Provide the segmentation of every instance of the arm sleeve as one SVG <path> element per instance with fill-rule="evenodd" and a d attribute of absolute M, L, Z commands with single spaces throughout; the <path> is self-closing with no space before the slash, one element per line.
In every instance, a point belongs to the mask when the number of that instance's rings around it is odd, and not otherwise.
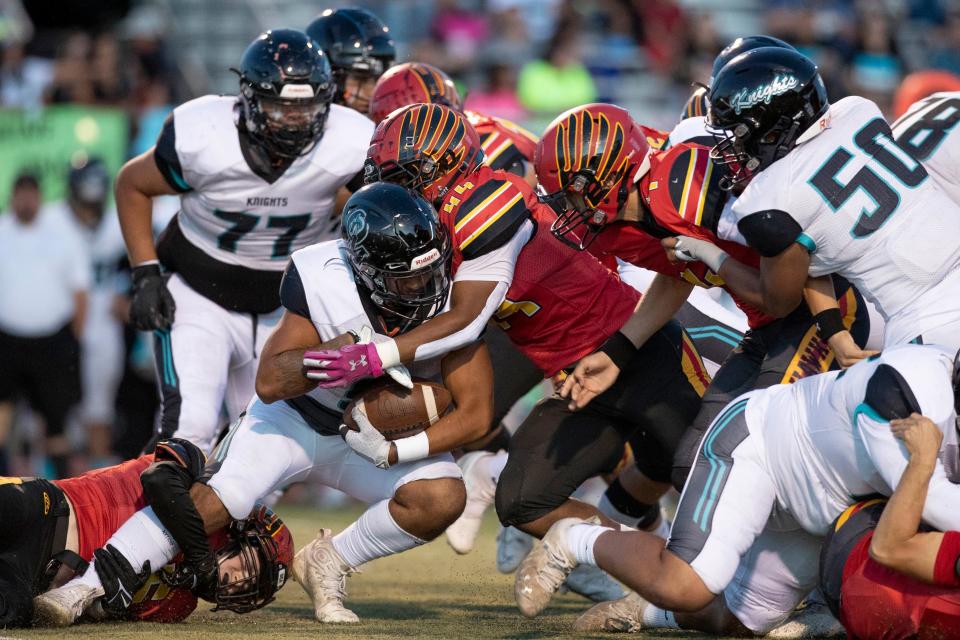
<path fill-rule="evenodd" d="M 361 169 L 358 173 L 351 178 L 349 182 L 348 181 L 345 186 L 351 193 L 355 193 L 358 190 L 365 185 L 364 175 L 364 171 Z"/>
<path fill-rule="evenodd" d="M 311 318 L 309 307 L 306 297 L 303 283 L 295 263 L 291 258 L 286 268 L 281 282 L 280 291 L 280 297 L 282 306 L 291 312 L 309 319 Z"/>
<path fill-rule="evenodd" d="M 801 227 L 789 214 L 784 211 L 772 209 L 753 213 L 745 217 L 738 222 L 738 229 L 746 240 L 749 246 L 765 257 L 773 257 L 778 255 L 788 248 L 795 242 L 802 243 L 811 253 L 816 250 L 816 245 L 802 231 Z"/>
<path fill-rule="evenodd" d="M 439 356 L 459 349 L 479 339 L 483 332 L 487 322 L 502 302 L 509 287 L 509 283 L 499 282 L 488 298 L 481 313 L 468 325 L 463 329 L 450 335 L 435 341 L 422 344 L 416 348 L 414 359 L 420 361 Z"/>
<path fill-rule="evenodd" d="M 170 187 L 180 193 L 189 192 L 192 188 L 183 177 L 183 171 L 178 153 L 176 149 L 176 134 L 173 112 L 166 119 L 154 149 L 154 157 L 156 165 Z"/>
<path fill-rule="evenodd" d="M 464 260 L 457 271 L 453 281 L 495 281 L 507 284 L 507 288 L 511 284 L 517 260 L 520 252 L 529 240 L 533 231 L 533 223 L 527 219 L 506 243 L 501 246 L 478 257 Z"/>

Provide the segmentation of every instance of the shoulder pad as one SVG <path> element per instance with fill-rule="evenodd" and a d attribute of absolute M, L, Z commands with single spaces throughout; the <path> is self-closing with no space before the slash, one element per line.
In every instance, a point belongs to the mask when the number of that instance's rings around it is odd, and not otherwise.
<path fill-rule="evenodd" d="M 908 417 L 912 412 L 921 413 L 921 408 L 917 399 L 906 380 L 897 369 L 888 364 L 879 364 L 868 382 L 864 402 L 886 420 L 900 419 Z"/>
<path fill-rule="evenodd" d="M 468 179 L 461 182 L 449 191 L 441 206 L 442 214 L 453 225 L 452 234 L 455 243 L 465 260 L 473 259 L 500 248 L 513 237 L 517 230 L 531 216 L 526 199 L 535 197 L 529 186 L 518 176 L 500 171 L 487 172 L 481 171 L 472 175 L 482 181 L 475 183 Z"/>
<path fill-rule="evenodd" d="M 288 263 L 283 275 L 280 288 L 280 297 L 282 306 L 291 312 L 306 318 L 310 319 L 310 312 L 303 283 L 295 262 L 291 259 Z"/>
<path fill-rule="evenodd" d="M 710 151 L 707 147 L 691 144 L 680 144 L 658 155 L 659 165 L 656 170 L 651 172 L 651 180 L 656 180 L 660 189 L 666 188 L 672 205 L 677 214 L 687 222 L 691 224 L 715 230 L 727 195 L 718 185 L 723 171 L 710 158 Z"/>
<path fill-rule="evenodd" d="M 774 209 L 753 213 L 741 219 L 738 223 L 738 229 L 746 240 L 749 246 L 765 257 L 775 257 L 784 251 L 800 238 L 803 231 L 799 224 L 786 212 Z"/>

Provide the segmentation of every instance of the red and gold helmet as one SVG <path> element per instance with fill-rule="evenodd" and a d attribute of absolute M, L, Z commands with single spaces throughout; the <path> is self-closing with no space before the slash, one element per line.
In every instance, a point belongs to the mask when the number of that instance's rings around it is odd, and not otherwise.
<path fill-rule="evenodd" d="M 372 95 L 369 108 L 369 115 L 374 122 L 379 123 L 391 113 L 399 108 L 418 103 L 430 103 L 444 105 L 458 111 L 462 111 L 462 101 L 455 85 L 448 75 L 436 67 L 423 63 L 411 62 L 397 65 L 386 71 L 378 80 Z"/>
<path fill-rule="evenodd" d="M 647 159 L 650 148 L 645 132 L 623 108 L 610 104 L 594 103 L 575 108 L 563 113 L 549 125 L 538 143 L 534 157 L 537 176 L 549 199 L 562 210 L 550 231 L 567 244 L 581 250 L 585 249 L 606 224 L 614 219 L 626 201 L 631 183 Z"/>
<path fill-rule="evenodd" d="M 399 184 L 420 193 L 431 202 L 441 199 L 456 180 L 475 171 L 484 162 L 480 138 L 463 114 L 447 106 L 436 104 L 414 104 L 395 111 L 378 125 L 368 150 L 364 173 L 365 182 L 385 181 Z"/>

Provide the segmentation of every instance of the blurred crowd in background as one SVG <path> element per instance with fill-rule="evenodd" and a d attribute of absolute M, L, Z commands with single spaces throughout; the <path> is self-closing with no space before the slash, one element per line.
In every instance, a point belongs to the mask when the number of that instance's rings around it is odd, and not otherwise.
<path fill-rule="evenodd" d="M 392 29 L 400 61 L 417 60 L 434 64 L 452 75 L 466 95 L 466 108 L 511 119 L 538 133 L 562 110 L 591 101 L 615 102 L 631 110 L 642 123 L 669 129 L 675 123 L 694 82 L 708 83 L 714 56 L 735 36 L 766 32 L 790 42 L 820 65 L 832 101 L 853 93 L 869 97 L 891 114 L 893 97 L 902 77 L 915 70 L 934 68 L 960 73 L 960 0 L 374 0 L 353 2 L 378 14 Z M 68 169 L 78 153 L 102 158 L 112 177 L 124 160 L 150 148 L 172 106 L 201 94 L 235 92 L 237 79 L 229 72 L 248 43 L 264 28 L 302 27 L 329 5 L 293 0 L 91 0 L 81 3 L 52 0 L 0 0 L 0 209 L 11 209 L 15 180 L 21 189 L 36 189 L 36 203 L 62 200 L 67 192 Z M 148 338 L 125 329 L 126 360 L 109 422 L 109 442 L 90 447 L 82 418 L 67 420 L 71 473 L 136 454 L 149 437 L 156 404 Z M 26 398 L 0 398 L 0 475 L 56 475 L 43 446 L 43 421 L 34 418 Z M 17 309 L 13 289 L 0 287 L 0 309 Z M 123 302 L 113 305 L 113 321 L 123 328 Z M 24 267 L 18 275 L 29 283 L 32 273 Z M 0 313 L 0 334 L 8 330 Z"/>

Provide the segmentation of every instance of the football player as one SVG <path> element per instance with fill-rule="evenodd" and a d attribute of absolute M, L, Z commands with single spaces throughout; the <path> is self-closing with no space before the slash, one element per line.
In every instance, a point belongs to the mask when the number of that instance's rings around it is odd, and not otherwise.
<path fill-rule="evenodd" d="M 370 104 L 371 96 L 375 83 L 393 63 L 396 57 L 396 50 L 389 28 L 374 14 L 364 9 L 352 8 L 327 9 L 310 23 L 305 30 L 308 36 L 321 46 L 330 63 L 337 88 L 334 102 L 366 115 Z"/>
<path fill-rule="evenodd" d="M 155 331 L 157 373 L 162 395 L 161 433 L 186 438 L 208 452 L 216 441 L 219 411 L 224 404 L 233 419 L 251 398 L 257 363 L 267 337 L 282 315 L 278 293 L 283 268 L 292 251 L 335 236 L 338 230 L 333 201 L 339 190 L 354 188 L 373 127 L 368 118 L 331 102 L 336 90 L 327 58 L 303 32 L 285 29 L 265 32 L 249 45 L 240 61 L 240 96 L 204 96 L 177 107 L 166 122 L 154 148 L 128 162 L 117 176 L 116 195 L 120 221 L 133 269 L 134 290 L 129 317 L 136 328 Z M 181 193 L 181 209 L 155 247 L 151 227 L 151 197 L 171 193 Z"/>
<path fill-rule="evenodd" d="M 920 415 L 893 425 L 894 434 L 903 441 L 910 457 L 899 483 L 889 501 L 874 499 L 858 503 L 845 510 L 832 525 L 823 544 L 820 561 L 820 585 L 829 605 L 852 637 L 864 640 L 903 640 L 920 637 L 947 637 L 955 634 L 960 625 L 960 531 L 937 532 L 921 525 L 922 512 L 942 441 L 942 435 L 936 425 Z"/>
<path fill-rule="evenodd" d="M 571 568 L 582 562 L 602 567 L 637 592 L 621 602 L 598 605 L 578 621 L 577 629 L 628 628 L 686 628 L 730 635 L 747 633 L 764 634 L 782 621 L 818 582 L 817 558 L 823 538 L 834 520 L 861 495 L 890 495 L 904 476 L 909 456 L 894 431 L 924 415 L 944 434 L 922 511 L 924 521 L 943 531 L 957 530 L 960 520 L 955 504 L 960 497 L 960 461 L 956 425 L 955 353 L 934 345 L 900 345 L 841 372 L 831 372 L 745 394 L 727 406 L 708 430 L 682 495 L 668 543 L 645 532 L 621 532 L 577 519 L 560 520 L 544 538 L 543 548 L 530 554 L 518 572 L 518 581 L 528 576 L 527 614 L 535 613 L 547 605 L 555 586 Z"/>
<path fill-rule="evenodd" d="M 960 202 L 960 175 L 955 128 L 960 118 L 960 77 L 943 71 L 931 72 L 913 73 L 905 79 L 897 97 L 899 101 L 905 101 L 912 92 L 916 99 L 900 108 L 906 111 L 897 114 L 897 119 L 892 126 L 893 135 L 899 145 L 920 161 L 941 187 L 956 202 Z"/>
<path fill-rule="evenodd" d="M 433 65 L 413 62 L 400 64 L 392 68 L 380 78 L 373 92 L 369 113 L 375 123 L 379 123 L 396 109 L 418 103 L 433 103 L 447 106 L 463 113 L 479 135 L 484 156 L 484 164 L 494 169 L 501 169 L 524 177 L 531 187 L 536 187 L 537 179 L 533 166 L 533 157 L 537 139 L 531 132 L 505 119 L 463 109 L 463 102 L 455 85 L 447 74 Z"/>
<path fill-rule="evenodd" d="M 829 282 L 809 295 L 816 317 L 803 305 L 781 321 L 759 311 L 756 287 L 743 287 L 718 275 L 719 263 L 670 261 L 660 244 L 676 235 L 716 240 L 709 226 L 728 205 L 729 194 L 719 187 L 725 172 L 710 159 L 708 147 L 684 143 L 660 152 L 649 152 L 644 131 L 624 109 L 604 103 L 575 108 L 555 119 L 538 144 L 536 161 L 541 183 L 560 214 L 550 231 L 570 246 L 596 254 L 600 259 L 619 258 L 658 273 L 631 321 L 623 327 L 622 338 L 637 346 L 678 312 L 694 285 L 724 287 L 746 314 L 751 328 L 716 374 L 697 417 L 679 449 L 673 483 L 681 490 L 702 434 L 720 410 L 739 393 L 829 370 L 835 359 L 828 342 L 847 365 L 866 355 L 858 346 L 865 343 L 867 318 L 861 300 L 850 286 L 833 287 Z M 595 392 L 606 391 L 620 367 L 607 354 L 597 353 L 582 359 L 560 392 L 571 397 L 571 407 L 586 407 Z M 725 272 L 754 276 L 761 257 L 755 251 L 733 242 L 719 242 L 732 258 L 721 265 Z M 849 333 L 858 318 L 856 339 Z"/>
<path fill-rule="evenodd" d="M 433 146 L 443 133 L 460 135 L 454 148 L 460 157 L 478 156 L 478 139 L 461 113 L 439 104 L 417 104 L 395 111 L 379 125 L 370 149 L 371 174 L 439 197 L 440 218 L 454 237 L 454 294 L 459 270 L 467 265 L 473 242 L 488 227 L 501 224 L 502 216 L 513 214 L 537 230 L 517 256 L 509 291 L 493 317 L 518 348 L 538 365 L 545 376 L 554 376 L 597 347 L 621 361 L 630 374 L 601 398 L 599 405 L 584 413 L 572 413 L 563 401 L 552 399 L 541 404 L 512 437 L 508 456 L 467 471 L 467 477 L 487 484 L 491 497 L 496 482 L 496 505 L 501 522 L 539 536 L 557 519 L 572 513 L 595 515 L 597 508 L 569 497 L 584 479 L 614 469 L 622 455 L 624 442 L 635 436 L 634 453 L 648 481 L 648 503 L 636 506 L 643 514 L 643 526 L 655 527 L 660 523 L 657 499 L 668 487 L 671 455 L 688 421 L 695 413 L 708 377 L 689 337 L 674 323 L 655 333 L 651 343 L 639 350 L 622 340 L 617 331 L 634 310 L 639 294 L 591 255 L 571 249 L 546 232 L 557 217 L 518 176 L 478 164 L 456 167 L 448 173 L 430 176 L 429 170 L 444 151 Z M 475 537 L 481 510 L 471 513 Z"/>
<path fill-rule="evenodd" d="M 292 563 L 293 543 L 288 530 L 279 519 L 263 507 L 245 520 L 211 535 L 218 575 L 238 574 L 254 579 L 260 591 L 246 589 L 232 578 L 223 580 L 223 587 L 199 593 L 169 584 L 175 565 L 151 574 L 150 567 L 132 569 L 113 548 L 101 548 L 125 520 L 150 502 L 149 482 L 141 484 L 141 473 L 146 478 L 166 466 L 176 467 L 177 472 L 192 476 L 201 471 L 204 457 L 201 451 L 186 440 L 162 440 L 151 454 L 77 477 L 54 481 L 25 478 L 0 478 L 0 628 L 27 625 L 35 618 L 42 624 L 48 602 L 39 596 L 35 617 L 33 597 L 84 572 L 96 556 L 95 568 L 110 591 L 97 602 L 97 618 L 113 617 L 156 622 L 177 622 L 187 617 L 196 607 L 198 595 L 222 608 L 244 611 L 249 606 L 266 604 L 283 584 L 281 573 Z M 239 556 L 256 557 L 256 566 L 240 561 Z"/>
<path fill-rule="evenodd" d="M 415 375 L 442 380 L 456 407 L 421 433 L 389 442 L 367 419 L 361 404 L 350 414 L 360 431 L 351 431 L 343 423 L 342 411 L 349 400 L 343 389 L 317 388 L 317 367 L 326 349 L 346 343 L 385 338 L 388 333 L 401 333 L 443 311 L 448 300 L 452 241 L 427 201 L 397 185 L 374 184 L 357 191 L 344 208 L 343 240 L 316 244 L 293 253 L 281 286 L 283 317 L 264 347 L 257 379 L 257 395 L 217 448 L 203 481 L 191 487 L 183 482 L 173 493 L 178 509 L 162 517 L 163 527 L 154 519 L 140 517 L 152 524 L 148 543 L 128 546 L 123 555 L 135 567 L 148 560 L 154 565 L 167 562 L 180 542 L 200 584 L 216 582 L 209 562 L 194 552 L 202 546 L 203 533 L 219 528 L 232 517 L 248 515 L 257 500 L 295 481 L 309 481 L 331 486 L 372 505 L 354 523 L 335 536 L 327 528 L 295 555 L 291 573 L 313 599 L 318 622 L 357 623 L 357 614 L 344 607 L 346 576 L 364 563 L 425 544 L 443 532 L 461 514 L 466 498 L 460 471 L 448 451 L 486 433 L 492 411 L 492 375 L 485 346 L 477 342 L 440 357 L 418 362 L 409 370 Z M 81 611 L 97 581 L 90 573 L 63 588 L 64 611 Z M 130 533 L 123 526 L 116 536 L 125 541 Z M 66 625 L 74 621 L 66 614 L 60 618 Z"/>
<path fill-rule="evenodd" d="M 960 347 L 960 300 L 952 293 L 960 284 L 960 231 L 955 223 L 958 206 L 907 148 L 899 145 L 875 104 L 861 97 L 850 96 L 831 105 L 817 68 L 809 59 L 790 49 L 764 47 L 739 55 L 723 67 L 710 91 L 710 124 L 723 134 L 712 154 L 715 161 L 733 168 L 728 188 L 749 182 L 735 202 L 718 217 L 714 226 L 719 239 L 737 241 L 755 248 L 762 256 L 757 284 L 765 309 L 778 317 L 790 312 L 800 300 L 807 277 L 835 273 L 848 279 L 880 312 L 886 321 L 884 346 L 916 341 Z M 714 245 L 680 239 L 688 255 L 696 258 L 710 254 L 722 260 Z"/>

